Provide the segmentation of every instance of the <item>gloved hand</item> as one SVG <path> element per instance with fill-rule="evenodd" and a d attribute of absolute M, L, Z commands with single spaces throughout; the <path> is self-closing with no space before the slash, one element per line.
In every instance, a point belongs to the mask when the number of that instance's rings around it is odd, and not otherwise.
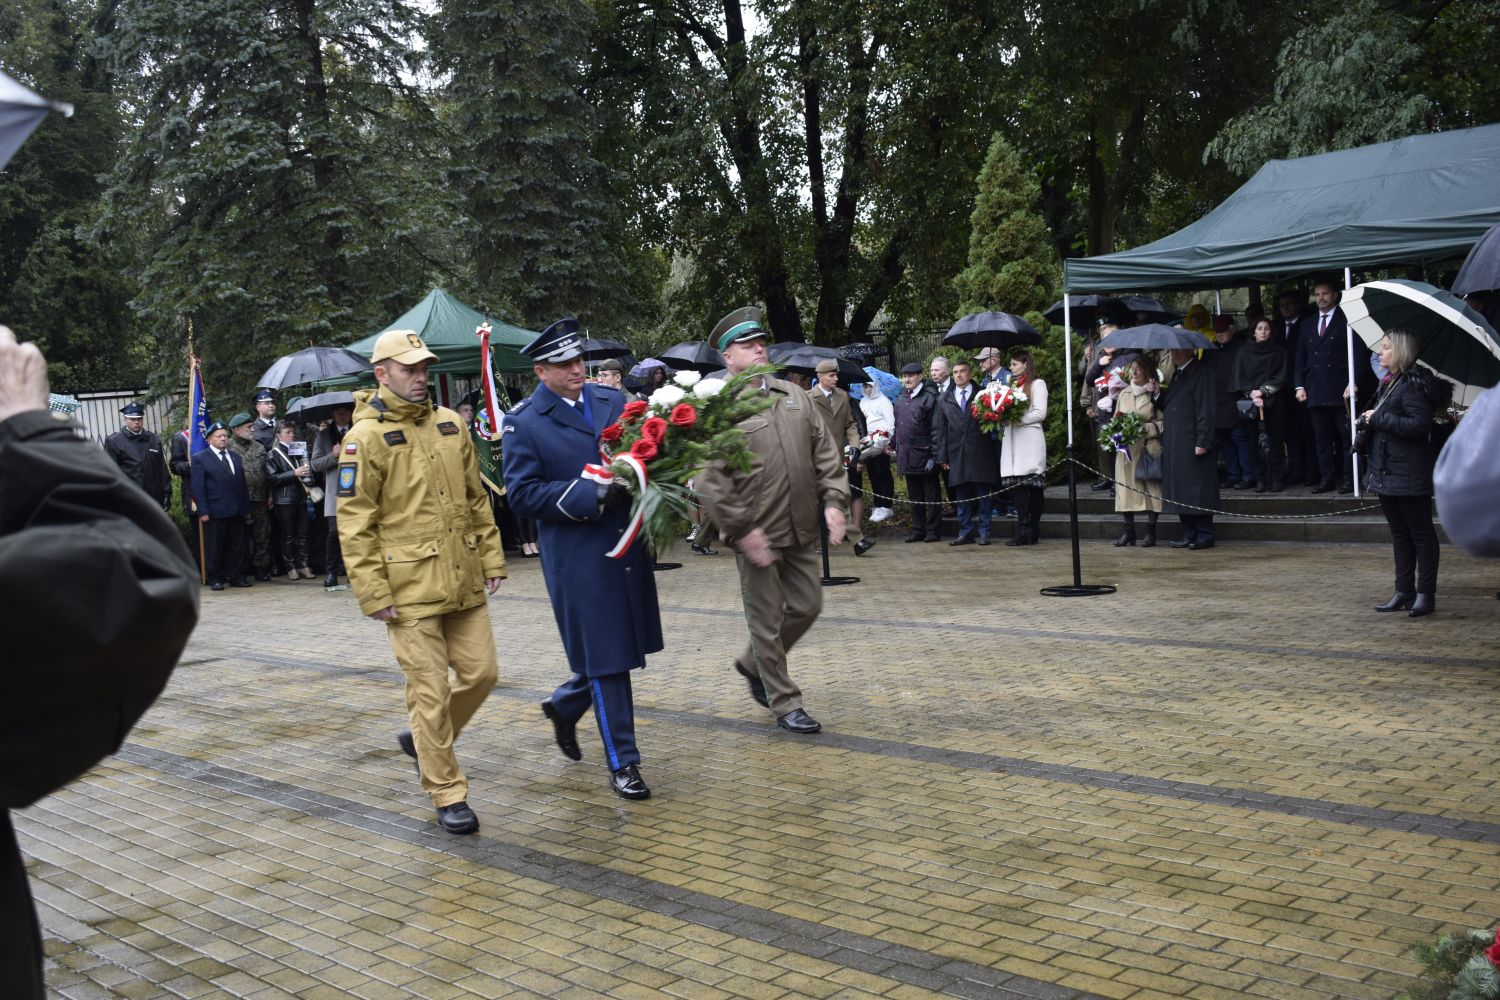
<path fill-rule="evenodd" d="M 628 509 L 632 500 L 632 496 L 628 488 L 623 483 L 615 481 L 608 484 L 596 483 L 599 508 L 601 512 L 623 508 Z"/>

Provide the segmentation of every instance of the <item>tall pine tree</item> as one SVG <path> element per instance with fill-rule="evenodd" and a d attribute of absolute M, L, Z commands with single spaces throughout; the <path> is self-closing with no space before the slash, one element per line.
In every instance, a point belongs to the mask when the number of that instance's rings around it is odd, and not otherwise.
<path fill-rule="evenodd" d="M 597 331 L 616 331 L 635 320 L 639 305 L 618 246 L 624 237 L 624 215 L 610 196 L 610 177 L 591 148 L 598 129 L 594 111 L 581 94 L 594 20 L 591 5 L 583 0 L 531 3 L 524 0 L 444 0 L 435 17 L 431 57 L 443 81 L 444 113 L 451 130 L 452 159 L 446 174 L 457 196 L 461 220 L 457 235 L 470 266 L 479 302 L 509 304 L 519 322 L 538 327 L 566 314 L 576 314 Z"/>
<path fill-rule="evenodd" d="M 1058 278 L 1058 261 L 1049 230 L 1039 212 L 1040 186 L 1034 174 L 1025 169 L 1015 149 L 1000 134 L 995 134 L 978 178 L 978 191 L 971 220 L 968 266 L 953 280 L 960 297 L 960 315 L 978 311 L 997 310 L 1020 314 L 1046 308 Z"/>

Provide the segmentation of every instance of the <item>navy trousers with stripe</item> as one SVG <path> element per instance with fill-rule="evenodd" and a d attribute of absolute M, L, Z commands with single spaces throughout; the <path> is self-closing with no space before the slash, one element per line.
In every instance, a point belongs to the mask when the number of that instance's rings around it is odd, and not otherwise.
<path fill-rule="evenodd" d="M 563 718 L 577 722 L 592 705 L 600 731 L 608 767 L 613 772 L 640 762 L 634 731 L 632 691 L 628 671 L 591 679 L 576 673 L 554 691 L 551 700 L 554 707 Z"/>

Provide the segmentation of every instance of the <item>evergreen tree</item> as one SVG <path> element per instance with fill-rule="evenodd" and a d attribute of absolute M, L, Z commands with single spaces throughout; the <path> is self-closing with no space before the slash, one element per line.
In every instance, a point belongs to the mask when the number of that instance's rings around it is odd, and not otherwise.
<path fill-rule="evenodd" d="M 978 191 L 971 219 L 968 265 L 953 281 L 960 298 L 959 315 L 992 309 L 1018 314 L 1047 307 L 1059 278 L 1057 256 L 1047 227 L 1038 210 L 1041 188 L 1033 173 L 1024 169 L 1017 151 L 997 132 L 978 177 Z"/>
<path fill-rule="evenodd" d="M 183 317 L 192 318 L 213 396 L 240 399 L 272 357 L 311 343 L 340 343 L 359 337 L 415 302 L 445 267 L 441 200 L 433 179 L 431 113 L 406 79 L 415 68 L 409 53 L 419 21 L 400 0 L 209 0 L 192 6 L 173 0 L 120 0 L 115 27 L 103 40 L 103 49 L 126 86 L 137 124 L 110 178 L 106 215 L 92 235 L 103 246 L 139 239 L 142 249 L 130 270 L 141 286 L 134 305 L 163 339 L 160 368 L 164 388 L 181 384 Z"/>
<path fill-rule="evenodd" d="M 597 331 L 616 331 L 634 320 L 641 305 L 617 246 L 627 236 L 622 215 L 610 197 L 608 173 L 591 149 L 598 128 L 595 114 L 581 93 L 594 20 L 591 5 L 582 0 L 531 3 L 520 0 L 445 0 L 436 16 L 431 59 L 444 78 L 444 115 L 450 127 L 452 159 L 446 175 L 457 194 L 462 220 L 458 234 L 480 301 L 509 303 L 520 323 L 538 328 L 566 314 L 577 315 Z"/>

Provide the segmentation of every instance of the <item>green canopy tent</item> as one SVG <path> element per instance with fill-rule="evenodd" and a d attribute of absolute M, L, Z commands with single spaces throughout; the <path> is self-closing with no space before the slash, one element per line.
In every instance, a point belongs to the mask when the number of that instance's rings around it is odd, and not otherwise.
<path fill-rule="evenodd" d="M 389 330 L 415 330 L 439 357 L 429 370 L 436 374 L 474 375 L 480 371 L 480 342 L 475 330 L 487 320 L 491 325 L 491 354 L 495 373 L 530 371 L 533 365 L 519 350 L 536 337 L 536 333 L 487 317 L 441 289 L 433 289 L 421 302 L 380 330 L 347 346 L 350 350 L 368 357 L 378 336 Z"/>
<path fill-rule="evenodd" d="M 1500 123 L 1475 128 L 1423 135 L 1291 160 L 1272 160 L 1212 212 L 1178 232 L 1145 246 L 1099 257 L 1064 260 L 1064 324 L 1070 326 L 1069 293 L 1219 287 L 1256 282 L 1273 282 L 1318 272 L 1369 266 L 1432 263 L 1459 259 L 1500 217 Z M 1064 384 L 1070 455 L 1074 439 L 1070 377 Z M 1066 372 L 1072 372 L 1071 333 L 1065 338 Z M 1075 586 L 1078 579 L 1076 528 L 1074 534 Z M 1354 370 L 1352 333 L 1348 365 Z"/>

